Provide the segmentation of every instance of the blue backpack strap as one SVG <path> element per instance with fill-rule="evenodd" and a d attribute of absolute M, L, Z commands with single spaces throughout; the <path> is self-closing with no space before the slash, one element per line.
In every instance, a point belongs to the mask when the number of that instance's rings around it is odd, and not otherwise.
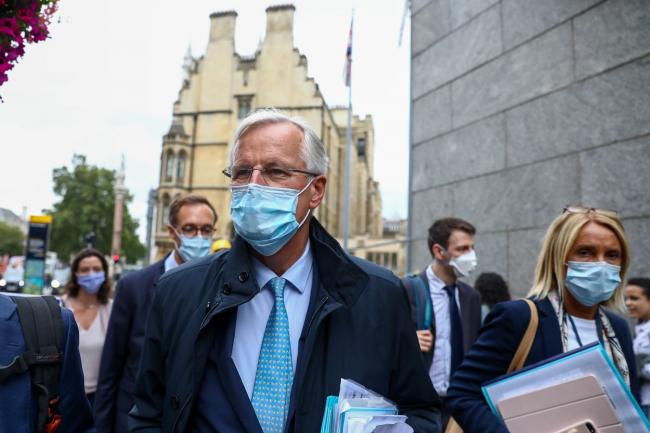
<path fill-rule="evenodd" d="M 431 327 L 432 319 L 432 311 L 431 300 L 427 286 L 420 276 L 410 274 L 402 280 L 408 295 L 412 310 L 412 317 L 418 330 L 428 329 Z"/>
<path fill-rule="evenodd" d="M 418 287 L 418 292 L 420 293 L 420 297 L 423 299 L 422 314 L 422 329 L 429 329 L 432 324 L 432 303 L 430 294 L 428 286 L 423 279 L 419 276 L 413 276 L 414 285 Z"/>

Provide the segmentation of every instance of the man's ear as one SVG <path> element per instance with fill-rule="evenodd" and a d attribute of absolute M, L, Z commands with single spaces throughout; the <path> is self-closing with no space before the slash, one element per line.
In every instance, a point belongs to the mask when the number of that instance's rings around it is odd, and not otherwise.
<path fill-rule="evenodd" d="M 314 209 L 318 207 L 322 201 L 324 197 L 325 191 L 326 189 L 327 177 L 323 175 L 324 176 L 319 176 L 314 179 L 310 188 L 314 191 L 314 193 L 311 198 L 309 204 L 309 209 Z"/>
<path fill-rule="evenodd" d="M 445 251 L 442 246 L 436 243 L 432 245 L 431 250 L 432 255 L 436 261 L 443 261 L 445 260 L 444 255 L 445 255 Z"/>
<path fill-rule="evenodd" d="M 179 239 L 177 234 L 173 226 L 169 224 L 167 224 L 167 226 L 168 236 L 173 240 L 175 244 L 179 244 L 180 243 L 180 239 Z"/>

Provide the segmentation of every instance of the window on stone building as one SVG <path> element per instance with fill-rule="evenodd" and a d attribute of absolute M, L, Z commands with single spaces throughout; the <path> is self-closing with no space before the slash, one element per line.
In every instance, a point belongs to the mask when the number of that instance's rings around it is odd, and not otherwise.
<path fill-rule="evenodd" d="M 366 140 L 365 136 L 363 137 L 358 137 L 357 140 L 357 151 L 359 158 L 365 158 L 366 154 Z"/>
<path fill-rule="evenodd" d="M 391 253 L 391 266 L 390 266 L 392 270 L 396 270 L 397 268 L 397 253 Z"/>
<path fill-rule="evenodd" d="M 366 259 L 371 262 L 373 262 L 374 256 L 373 258 L 373 253 L 371 252 L 367 252 L 366 255 Z"/>
<path fill-rule="evenodd" d="M 165 171 L 165 181 L 170 182 L 171 182 L 173 178 L 174 164 L 174 154 L 172 150 L 168 150 L 166 154 Z"/>
<path fill-rule="evenodd" d="M 184 182 L 185 170 L 186 152 L 185 151 L 181 151 L 178 156 L 176 175 L 176 180 L 179 184 Z"/>
<path fill-rule="evenodd" d="M 248 96 L 241 96 L 239 97 L 238 98 L 238 119 L 242 119 L 248 115 L 251 111 L 251 107 L 252 97 Z"/>

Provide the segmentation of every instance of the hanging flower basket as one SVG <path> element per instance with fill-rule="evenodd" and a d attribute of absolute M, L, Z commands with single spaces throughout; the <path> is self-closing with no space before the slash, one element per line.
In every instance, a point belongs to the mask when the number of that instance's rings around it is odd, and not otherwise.
<path fill-rule="evenodd" d="M 9 79 L 7 74 L 24 54 L 26 44 L 39 42 L 48 38 L 49 32 L 48 27 L 57 8 L 57 0 L 0 0 L 0 86 Z"/>

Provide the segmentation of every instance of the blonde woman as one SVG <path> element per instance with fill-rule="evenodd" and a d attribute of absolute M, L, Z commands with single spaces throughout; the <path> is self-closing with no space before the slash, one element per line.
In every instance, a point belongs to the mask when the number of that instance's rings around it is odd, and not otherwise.
<path fill-rule="evenodd" d="M 624 283 L 630 260 L 628 242 L 621 222 L 614 212 L 582 207 L 568 207 L 553 222 L 546 233 L 536 267 L 534 285 L 528 296 L 535 301 L 539 316 L 539 323 L 535 339 L 525 365 L 529 365 L 593 342 L 600 340 L 610 355 L 622 376 L 638 400 L 638 385 L 631 337 L 625 320 L 611 311 L 624 311 Z M 481 333 L 452 379 L 448 394 L 448 403 L 453 416 L 466 433 L 508 433 L 505 426 L 490 410 L 481 393 L 481 384 L 505 374 L 529 322 L 530 310 L 526 303 L 520 300 L 498 304 L 486 318 Z"/>

